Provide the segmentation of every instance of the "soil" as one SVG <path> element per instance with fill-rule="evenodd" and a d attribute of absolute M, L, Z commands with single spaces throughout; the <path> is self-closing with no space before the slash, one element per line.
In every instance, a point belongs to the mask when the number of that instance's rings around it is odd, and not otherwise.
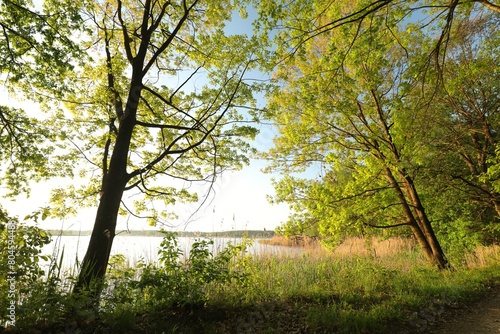
<path fill-rule="evenodd" d="M 500 286 L 497 285 L 491 289 L 487 295 L 482 299 L 471 304 L 465 305 L 452 309 L 446 311 L 443 317 L 429 333 L 436 334 L 500 334 Z"/>

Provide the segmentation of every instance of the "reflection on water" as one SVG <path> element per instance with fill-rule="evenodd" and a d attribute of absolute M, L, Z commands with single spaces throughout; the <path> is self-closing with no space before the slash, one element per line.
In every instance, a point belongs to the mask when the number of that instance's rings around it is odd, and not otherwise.
<path fill-rule="evenodd" d="M 158 258 L 158 251 L 163 237 L 125 236 L 117 235 L 114 240 L 111 254 L 123 254 L 129 260 L 131 265 L 142 259 L 148 262 L 156 262 Z M 54 236 L 51 244 L 45 246 L 42 251 L 42 255 L 56 255 L 59 259 L 64 249 L 62 264 L 63 269 L 74 269 L 76 263 L 81 261 L 85 254 L 90 238 L 90 236 L 62 236 L 58 237 Z M 248 253 L 254 255 L 293 256 L 302 254 L 302 248 L 296 247 L 273 246 L 259 243 L 259 239 L 255 239 L 252 244 L 248 249 Z M 216 237 L 210 250 L 215 254 L 226 247 L 229 242 L 234 245 L 241 243 L 242 238 L 224 238 Z M 183 252 L 184 256 L 188 256 L 192 244 L 200 238 L 178 237 L 178 246 Z"/>

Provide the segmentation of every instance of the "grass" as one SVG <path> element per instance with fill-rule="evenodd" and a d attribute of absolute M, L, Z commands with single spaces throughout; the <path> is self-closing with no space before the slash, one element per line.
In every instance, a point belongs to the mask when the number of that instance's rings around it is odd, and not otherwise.
<path fill-rule="evenodd" d="M 326 333 L 377 333 L 394 332 L 394 325 L 411 328 L 413 324 L 419 324 L 418 312 L 433 306 L 438 314 L 448 307 L 475 299 L 493 285 L 500 283 L 500 247 L 479 248 L 475 253 L 467 257 L 465 265 L 461 265 L 454 271 L 439 272 L 428 266 L 425 260 L 410 242 L 399 239 L 372 242 L 367 249 L 365 240 L 360 239 L 351 239 L 332 253 L 317 248 L 298 257 L 269 257 L 263 256 L 253 259 L 254 278 L 252 289 L 244 292 L 246 305 L 250 308 L 254 305 L 272 305 L 273 313 L 289 313 L 289 317 L 285 316 L 280 326 L 272 325 L 273 333 L 287 333 L 287 326 L 295 326 L 311 332 Z M 210 296 L 211 303 L 230 305 L 234 302 L 234 295 L 229 292 Z M 264 318 L 263 323 L 273 322 Z M 428 320 L 426 325 L 433 325 Z M 293 325 L 289 321 L 296 321 Z"/>
<path fill-rule="evenodd" d="M 270 238 L 264 239 L 260 239 L 259 243 L 274 246 L 297 247 L 315 248 L 320 247 L 319 240 L 317 237 L 298 236 L 287 238 L 283 236 L 279 235 L 275 235 Z"/>
<path fill-rule="evenodd" d="M 44 330 L 61 328 L 68 325 L 80 328 L 82 333 L 277 333 L 397 333 L 404 329 L 413 332 L 423 332 L 437 321 L 448 308 L 470 302 L 482 296 L 494 286 L 500 286 L 500 246 L 481 247 L 459 260 L 454 260 L 455 270 L 440 272 L 429 266 L 413 242 L 403 239 L 395 238 L 382 241 L 377 240 L 349 239 L 332 253 L 317 247 L 307 247 L 300 253 L 265 256 L 238 256 L 230 261 L 233 272 L 246 274 L 221 280 L 201 281 L 198 276 L 191 277 L 190 285 L 180 287 L 187 288 L 186 293 L 194 288 L 203 299 L 184 303 L 159 303 L 155 293 L 166 296 L 173 295 L 166 287 L 155 290 L 139 289 L 135 283 L 141 270 L 124 266 L 114 272 L 120 288 L 114 290 L 104 302 L 98 315 L 82 314 L 64 317 L 62 312 L 43 324 Z M 19 332 L 34 331 L 42 325 L 35 322 L 18 328 Z M 71 303 L 71 297 L 61 292 L 59 304 Z"/>

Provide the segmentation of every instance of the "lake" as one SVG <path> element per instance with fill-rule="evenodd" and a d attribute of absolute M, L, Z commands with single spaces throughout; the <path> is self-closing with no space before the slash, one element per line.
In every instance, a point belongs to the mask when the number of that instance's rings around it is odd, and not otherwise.
<path fill-rule="evenodd" d="M 117 235 L 114 240 L 111 255 L 122 254 L 129 260 L 131 264 L 137 263 L 141 258 L 148 262 L 155 262 L 159 259 L 157 254 L 163 237 L 126 236 Z M 42 255 L 55 255 L 59 258 L 64 250 L 62 266 L 66 270 L 74 268 L 77 261 L 82 261 L 88 246 L 90 236 L 54 236 L 53 241 L 42 249 Z M 298 247 L 292 247 L 274 246 L 260 243 L 258 239 L 253 239 L 253 245 L 249 247 L 248 253 L 254 255 L 300 255 L 303 250 Z M 233 245 L 241 243 L 242 238 L 227 238 L 215 237 L 213 245 L 209 249 L 215 254 L 224 249 L 228 242 L 232 243 Z M 182 237 L 178 237 L 178 246 L 183 252 L 185 256 L 189 254 L 192 244 L 201 238 Z M 48 266 L 48 263 L 44 264 L 45 270 Z"/>

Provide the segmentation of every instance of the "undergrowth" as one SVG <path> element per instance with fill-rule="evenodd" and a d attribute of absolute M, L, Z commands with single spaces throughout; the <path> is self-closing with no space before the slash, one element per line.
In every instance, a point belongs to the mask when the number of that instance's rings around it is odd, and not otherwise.
<path fill-rule="evenodd" d="M 353 239 L 338 248 L 336 252 L 330 252 L 317 247 L 306 249 L 299 255 L 249 255 L 246 251 L 251 241 L 229 246 L 215 255 L 211 250 L 212 240 L 202 239 L 196 241 L 186 258 L 178 246 L 175 234 L 166 233 L 160 248 L 158 264 L 141 260 L 132 264 L 122 255 L 113 256 L 109 263 L 106 285 L 97 308 L 90 309 L 82 304 L 85 299 L 70 293 L 75 278 L 61 268 L 62 258 L 53 261 L 47 274 L 40 270 L 37 249 L 48 240 L 39 230 L 31 230 L 32 245 L 24 243 L 20 246 L 31 260 L 20 261 L 26 270 L 17 276 L 16 326 L 0 329 L 5 332 L 76 333 L 285 333 L 297 332 L 318 333 L 395 333 L 395 329 L 410 328 L 413 332 L 423 331 L 433 324 L 429 321 L 422 325 L 422 310 L 436 310 L 440 312 L 448 307 L 473 300 L 500 283 L 500 247 L 496 246 L 478 248 L 459 259 L 453 259 L 454 271 L 439 271 L 429 266 L 411 242 L 403 239 L 376 242 Z M 1 280 L 2 326 L 6 326 L 8 299 L 4 289 L 6 280 Z"/>

